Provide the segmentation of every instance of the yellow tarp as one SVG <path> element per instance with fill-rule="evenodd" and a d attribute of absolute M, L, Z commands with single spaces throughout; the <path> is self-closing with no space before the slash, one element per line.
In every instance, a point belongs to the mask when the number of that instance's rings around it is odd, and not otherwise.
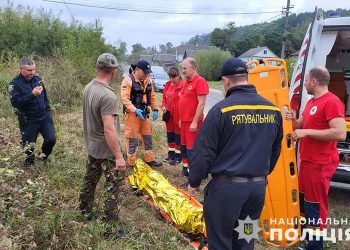
<path fill-rule="evenodd" d="M 150 197 L 155 205 L 166 213 L 173 221 L 178 229 L 184 232 L 194 234 L 204 233 L 205 229 L 202 206 L 194 206 L 189 199 L 181 192 L 177 188 L 170 184 L 166 178 L 158 172 L 154 170 L 142 161 L 139 158 L 136 162 L 134 169 L 134 173 L 129 176 L 129 180 L 131 185 Z"/>

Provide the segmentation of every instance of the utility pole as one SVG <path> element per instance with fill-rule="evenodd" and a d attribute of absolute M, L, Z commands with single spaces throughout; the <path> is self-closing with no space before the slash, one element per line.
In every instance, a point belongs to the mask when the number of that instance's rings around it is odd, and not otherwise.
<path fill-rule="evenodd" d="M 284 29 L 282 37 L 282 45 L 281 54 L 281 58 L 284 58 L 285 56 L 286 39 L 287 37 L 288 21 L 289 13 L 291 8 L 293 8 L 295 7 L 290 5 L 290 0 L 287 0 L 287 7 L 283 8 L 283 10 L 285 10 L 286 17 L 285 18 L 285 22 Z"/>

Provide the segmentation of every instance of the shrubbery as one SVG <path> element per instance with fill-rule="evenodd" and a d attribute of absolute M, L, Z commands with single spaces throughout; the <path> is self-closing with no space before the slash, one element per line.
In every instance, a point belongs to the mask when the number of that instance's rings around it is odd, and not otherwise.
<path fill-rule="evenodd" d="M 224 61 L 228 58 L 232 57 L 231 56 L 230 52 L 226 52 L 218 50 L 216 51 L 201 52 L 196 55 L 195 58 L 197 65 L 197 70 L 199 74 L 209 81 L 217 81 L 217 80 L 220 75 L 220 71 Z"/>
<path fill-rule="evenodd" d="M 120 58 L 120 51 L 114 47 L 106 43 L 102 35 L 102 25 L 97 19 L 94 24 L 88 25 L 83 25 L 76 22 L 69 24 L 62 21 L 56 16 L 49 12 L 42 10 L 35 12 L 29 8 L 21 6 L 15 8 L 11 5 L 0 9 L 0 100 L 1 104 L 0 113 L 0 118 L 9 115 L 12 111 L 7 91 L 8 85 L 11 79 L 19 73 L 19 61 L 22 56 L 30 56 L 36 61 L 37 69 L 37 73 L 41 76 L 48 91 L 49 99 L 54 110 L 64 110 L 74 108 L 81 103 L 82 88 L 94 77 L 95 71 L 95 63 L 97 58 L 101 53 L 109 52 Z"/>

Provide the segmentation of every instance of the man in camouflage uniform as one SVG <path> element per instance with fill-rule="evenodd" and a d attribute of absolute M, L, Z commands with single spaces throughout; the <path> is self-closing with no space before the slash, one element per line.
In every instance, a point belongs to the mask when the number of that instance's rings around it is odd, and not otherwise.
<path fill-rule="evenodd" d="M 83 103 L 83 118 L 85 146 L 88 153 L 88 158 L 86 168 L 86 173 L 84 179 L 84 184 L 80 194 L 80 209 L 86 218 L 89 220 L 96 218 L 96 214 L 92 212 L 95 190 L 103 171 L 106 179 L 105 186 L 105 221 L 109 223 L 117 221 L 120 205 L 120 199 L 118 198 L 125 173 L 126 167 L 119 142 L 119 136 L 115 124 L 118 117 L 118 109 L 117 98 L 114 91 L 109 85 L 116 78 L 118 64 L 117 60 L 112 54 L 104 53 L 98 57 L 96 69 L 97 69 L 96 77 L 84 88 Z"/>

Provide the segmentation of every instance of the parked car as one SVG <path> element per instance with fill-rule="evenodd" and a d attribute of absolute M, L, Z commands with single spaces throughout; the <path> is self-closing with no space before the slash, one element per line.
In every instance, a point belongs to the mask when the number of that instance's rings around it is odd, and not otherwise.
<path fill-rule="evenodd" d="M 154 90 L 157 91 L 162 92 L 164 88 L 165 84 L 169 79 L 168 75 L 165 73 L 153 73 L 153 80 Z"/>
<path fill-rule="evenodd" d="M 153 73 L 166 73 L 163 67 L 161 66 L 153 66 L 155 65 L 151 66 L 151 69 Z"/>

